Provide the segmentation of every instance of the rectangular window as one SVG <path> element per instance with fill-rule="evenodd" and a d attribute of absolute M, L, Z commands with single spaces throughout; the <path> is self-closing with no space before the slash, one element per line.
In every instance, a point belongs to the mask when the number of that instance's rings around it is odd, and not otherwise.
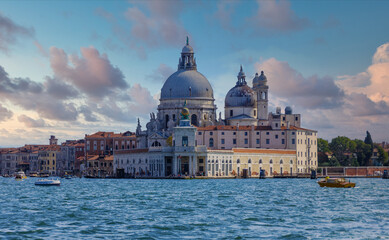
<path fill-rule="evenodd" d="M 292 144 L 295 144 L 295 139 L 292 139 Z"/>
<path fill-rule="evenodd" d="M 285 144 L 285 139 L 282 139 L 282 144 Z"/>
<path fill-rule="evenodd" d="M 230 110 L 230 117 L 234 116 L 233 115 L 233 110 Z"/>
<path fill-rule="evenodd" d="M 266 144 L 270 144 L 270 139 L 266 139 Z"/>
<path fill-rule="evenodd" d="M 278 123 L 275 123 L 275 127 L 278 127 Z"/>
<path fill-rule="evenodd" d="M 278 139 L 278 134 L 276 134 L 275 137 L 275 139 Z"/>
<path fill-rule="evenodd" d="M 225 135 L 225 133 L 223 132 L 220 134 Z"/>
<path fill-rule="evenodd" d="M 266 131 L 266 135 L 269 135 L 271 133 L 267 132 Z"/>
<path fill-rule="evenodd" d="M 225 139 L 221 139 L 221 144 L 225 144 Z"/>
<path fill-rule="evenodd" d="M 254 110 L 254 116 L 256 116 L 256 110 Z"/>
<path fill-rule="evenodd" d="M 233 144 L 236 144 L 236 139 L 233 139 Z"/>
<path fill-rule="evenodd" d="M 188 136 L 183 136 L 182 139 L 182 146 L 188 146 Z"/>
<path fill-rule="evenodd" d="M 259 135 L 259 132 L 256 132 L 256 135 Z"/>
<path fill-rule="evenodd" d="M 260 139 L 256 139 L 256 144 L 260 144 Z"/>
<path fill-rule="evenodd" d="M 202 135 L 202 132 L 198 132 L 198 135 Z"/>
<path fill-rule="evenodd" d="M 295 135 L 295 132 L 292 132 L 292 135 Z"/>
<path fill-rule="evenodd" d="M 248 132 L 245 132 L 245 136 L 249 135 L 248 134 Z"/>
<path fill-rule="evenodd" d="M 284 122 L 285 120 L 285 116 L 284 115 L 282 119 L 283 119 Z"/>
<path fill-rule="evenodd" d="M 295 121 L 298 121 L 298 117 L 295 117 Z"/>
<path fill-rule="evenodd" d="M 244 140 L 245 145 L 246 144 L 248 144 L 248 139 L 246 137 Z"/>
<path fill-rule="evenodd" d="M 282 132 L 282 135 L 285 135 L 285 132 Z"/>
<path fill-rule="evenodd" d="M 213 132 L 210 132 L 211 137 L 213 134 Z"/>
<path fill-rule="evenodd" d="M 233 135 L 236 135 L 236 132 L 233 132 Z"/>

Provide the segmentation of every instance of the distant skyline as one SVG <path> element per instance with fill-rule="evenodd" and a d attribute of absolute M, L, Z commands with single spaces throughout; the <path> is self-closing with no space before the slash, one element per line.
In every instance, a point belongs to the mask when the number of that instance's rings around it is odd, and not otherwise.
<path fill-rule="evenodd" d="M 187 35 L 194 49 L 199 72 L 206 76 L 212 85 L 218 109 L 224 116 L 224 98 L 229 89 L 235 85 L 237 72 L 242 64 L 249 86 L 256 72 L 264 71 L 268 79 L 270 111 L 274 112 L 276 107 L 292 106 L 294 113 L 302 113 L 302 127 L 320 131 L 318 136 L 329 140 L 338 136 L 363 139 L 368 129 L 375 142 L 389 141 L 389 5 L 389 1 L 168 1 L 0 1 L 0 147 L 19 146 L 26 144 L 47 144 L 50 135 L 55 135 L 60 142 L 70 139 L 77 139 L 98 131 L 112 131 L 116 132 L 135 131 L 138 116 L 144 129 L 150 112 L 156 112 L 161 88 L 168 76 L 176 71 L 179 57 Z"/>

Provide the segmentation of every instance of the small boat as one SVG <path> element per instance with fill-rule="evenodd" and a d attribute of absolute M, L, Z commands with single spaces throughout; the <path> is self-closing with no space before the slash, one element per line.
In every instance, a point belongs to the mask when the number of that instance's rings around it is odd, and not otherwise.
<path fill-rule="evenodd" d="M 43 186 L 60 186 L 60 180 L 56 179 L 40 179 L 34 183 L 36 184 L 34 185 Z"/>
<path fill-rule="evenodd" d="M 317 183 L 321 186 L 319 187 L 327 187 L 344 188 L 354 188 L 356 184 L 346 180 L 347 179 L 341 178 L 331 178 L 327 177 Z"/>
<path fill-rule="evenodd" d="M 73 178 L 69 175 L 65 175 L 64 178 L 67 179 L 71 179 Z"/>
<path fill-rule="evenodd" d="M 32 173 L 30 173 L 29 176 L 32 177 L 38 177 L 38 174 L 34 172 Z"/>
<path fill-rule="evenodd" d="M 27 179 L 27 178 L 24 172 L 22 171 L 20 171 L 16 173 L 15 176 L 15 180 L 20 180 Z"/>

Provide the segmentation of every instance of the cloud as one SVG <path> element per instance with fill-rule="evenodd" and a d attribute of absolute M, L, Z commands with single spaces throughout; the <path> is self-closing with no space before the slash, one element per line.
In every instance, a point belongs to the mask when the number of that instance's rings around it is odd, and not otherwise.
<path fill-rule="evenodd" d="M 257 29 L 257 33 L 262 35 L 266 35 L 278 33 L 284 33 L 296 31 L 299 31 L 307 27 L 310 23 L 308 19 L 299 17 L 295 13 L 291 8 L 289 1 L 279 1 L 273 0 L 265 1 L 257 0 L 258 5 L 258 9 L 256 14 L 249 18 L 250 23 Z"/>
<path fill-rule="evenodd" d="M 183 2 L 178 0 L 166 1 L 140 1 L 130 2 L 131 6 L 127 8 L 124 14 L 125 18 L 129 24 L 124 24 L 120 21 L 118 21 L 114 15 L 101 8 L 96 9 L 95 13 L 105 19 L 111 24 L 112 32 L 125 47 L 131 50 L 135 50 L 140 59 L 147 59 L 147 54 L 145 49 L 169 46 L 181 46 L 184 42 L 185 36 L 189 36 L 183 25 L 180 16 L 184 8 Z M 114 45 L 112 40 L 106 40 L 104 44 L 108 47 L 120 48 Z"/>
<path fill-rule="evenodd" d="M 376 102 L 373 101 L 364 94 L 360 93 L 351 93 L 351 94 L 347 96 L 347 101 L 345 105 L 345 111 L 349 111 L 351 116 L 369 116 L 384 115 L 388 115 L 389 117 L 389 105 L 385 102 L 384 101 Z"/>
<path fill-rule="evenodd" d="M 97 117 L 93 113 L 89 107 L 84 105 L 85 106 L 81 106 L 79 110 L 80 113 L 83 114 L 84 118 L 87 122 L 96 122 L 98 121 Z"/>
<path fill-rule="evenodd" d="M 39 53 L 44 57 L 48 58 L 49 56 L 48 52 L 38 41 L 34 41 L 34 45 L 35 45 Z"/>
<path fill-rule="evenodd" d="M 340 21 L 334 16 L 332 15 L 330 15 L 322 25 L 322 28 L 327 29 L 333 28 L 337 27 L 341 25 Z"/>
<path fill-rule="evenodd" d="M 130 100 L 119 101 L 116 99 L 112 99 L 99 103 L 90 103 L 89 106 L 93 111 L 97 112 L 102 115 L 115 120 L 123 122 L 128 122 L 135 121 L 136 117 L 140 117 L 145 116 L 156 109 L 157 105 L 157 100 L 153 98 L 148 89 L 136 83 L 124 93 L 122 95 L 119 100 L 124 99 L 132 99 Z"/>
<path fill-rule="evenodd" d="M 50 63 L 56 77 L 74 85 L 76 87 L 82 92 L 96 99 L 100 99 L 115 92 L 115 90 L 124 89 L 128 88 L 128 85 L 124 78 L 123 74 L 119 68 L 113 66 L 109 60 L 106 54 L 100 54 L 98 50 L 93 47 L 85 48 L 81 48 L 81 58 L 77 55 L 67 55 L 64 50 L 54 47 L 50 47 Z"/>
<path fill-rule="evenodd" d="M 148 46 L 157 46 L 166 44 L 169 45 L 178 46 L 182 45 L 182 41 L 187 34 L 179 17 L 183 9 L 183 2 L 176 0 L 166 2 L 156 1 L 149 1 L 138 4 L 133 4 L 133 6 L 128 8 L 125 14 L 126 19 L 132 23 L 131 32 L 132 35 L 136 40 L 141 41 Z"/>
<path fill-rule="evenodd" d="M 346 91 L 350 92 L 361 93 L 365 94 L 373 101 L 377 103 L 383 101 L 389 104 L 389 43 L 386 43 L 378 47 L 372 59 L 372 64 L 368 67 L 366 71 L 353 75 L 340 76 L 338 80 L 338 84 L 343 87 Z"/>
<path fill-rule="evenodd" d="M 46 124 L 44 120 L 42 119 L 36 119 L 36 120 L 23 114 L 18 117 L 18 121 L 24 123 L 26 127 L 31 128 L 36 128 L 45 127 Z"/>
<path fill-rule="evenodd" d="M 13 116 L 13 112 L 2 106 L 1 102 L 0 104 L 0 122 L 4 121 L 11 118 Z"/>
<path fill-rule="evenodd" d="M 174 74 L 174 69 L 173 69 L 165 64 L 160 64 L 158 68 L 155 70 L 154 70 L 152 74 L 146 76 L 146 78 L 150 79 L 154 82 L 158 82 L 159 83 L 164 82 L 173 72 Z"/>
<path fill-rule="evenodd" d="M 259 72 L 263 70 L 268 79 L 268 83 L 271 93 L 279 97 L 286 98 L 290 101 L 290 104 L 297 104 L 307 108 L 331 108 L 341 106 L 344 96 L 344 92 L 335 84 L 335 80 L 328 76 L 321 77 L 315 76 L 305 77 L 300 73 L 294 69 L 286 62 L 279 61 L 274 58 L 272 58 L 265 61 L 261 62 L 255 64 L 255 68 Z"/>
<path fill-rule="evenodd" d="M 27 28 L 17 24 L 14 22 L 9 18 L 0 13 L 0 51 L 5 52 L 3 53 L 8 53 L 10 49 L 10 45 L 16 44 L 19 37 L 32 37 L 34 34 L 34 29 L 30 28 Z"/>
<path fill-rule="evenodd" d="M 45 80 L 44 85 L 48 94 L 52 96 L 53 98 L 64 99 L 74 98 L 78 96 L 79 96 L 79 92 L 71 85 L 67 84 L 59 79 L 46 76 Z"/>
<path fill-rule="evenodd" d="M 217 10 L 214 14 L 213 16 L 220 24 L 222 28 L 231 32 L 235 32 L 236 30 L 232 24 L 232 16 L 235 11 L 234 11 L 238 2 L 232 1 L 219 1 L 217 4 Z"/>
<path fill-rule="evenodd" d="M 41 117 L 58 120 L 72 121 L 76 120 L 78 113 L 73 103 L 66 103 L 57 97 L 53 97 L 48 91 L 47 87 L 51 84 L 46 82 L 44 84 L 35 82 L 27 78 L 10 78 L 2 66 L 0 66 L 0 97 L 8 100 L 12 103 L 21 107 L 26 110 L 33 110 L 40 114 Z"/>

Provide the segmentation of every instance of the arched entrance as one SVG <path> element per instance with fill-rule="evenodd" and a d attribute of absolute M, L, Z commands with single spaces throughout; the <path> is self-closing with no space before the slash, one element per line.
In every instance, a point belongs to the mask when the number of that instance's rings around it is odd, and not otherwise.
<path fill-rule="evenodd" d="M 194 113 L 191 117 L 191 124 L 197 126 L 198 126 L 198 124 L 197 115 L 195 114 Z"/>

